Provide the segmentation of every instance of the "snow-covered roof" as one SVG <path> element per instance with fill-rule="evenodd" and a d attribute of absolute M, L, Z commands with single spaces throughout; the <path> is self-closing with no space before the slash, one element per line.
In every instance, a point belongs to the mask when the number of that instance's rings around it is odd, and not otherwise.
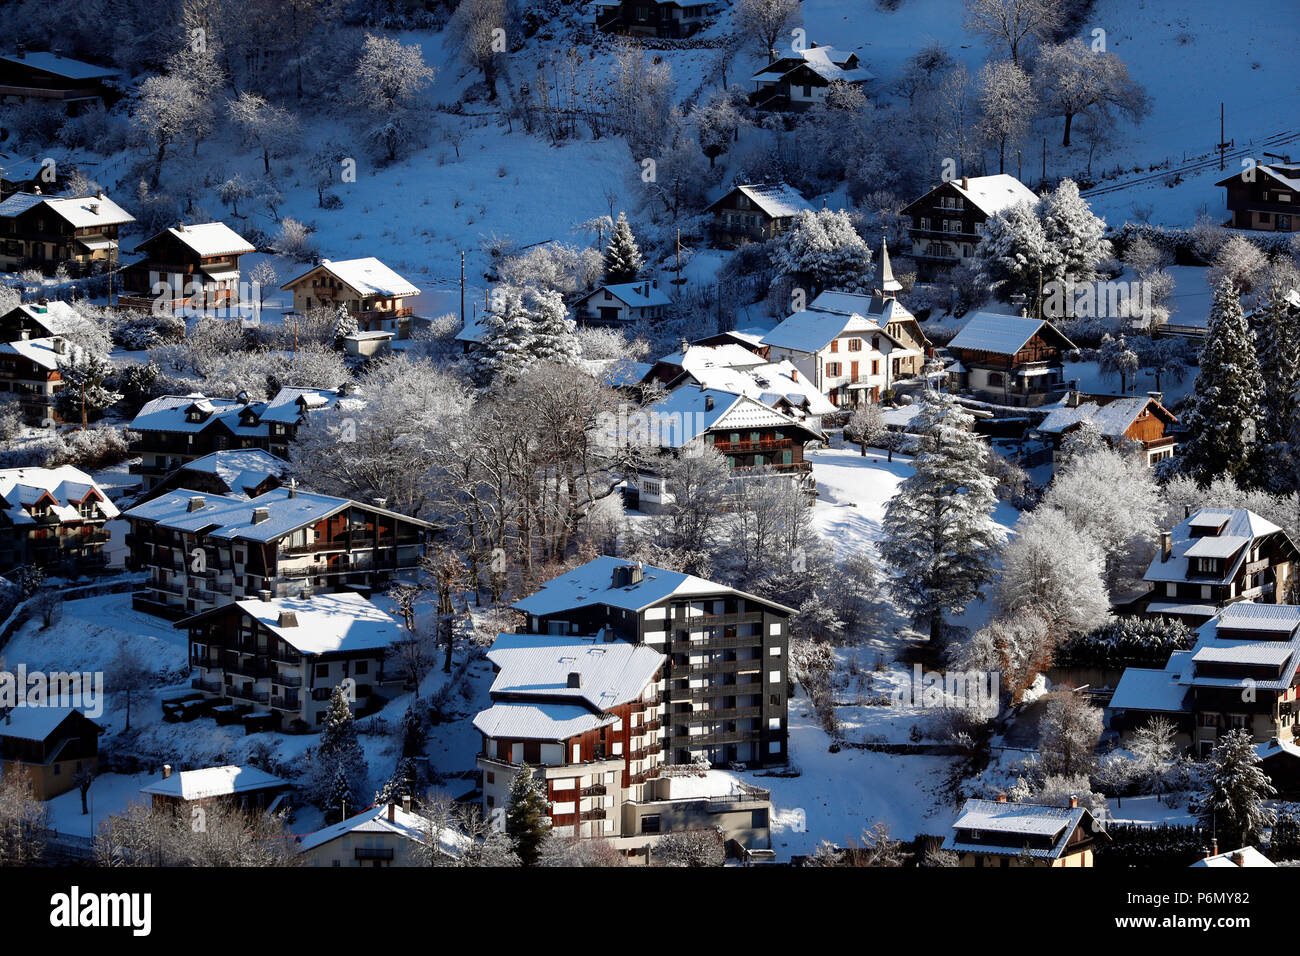
<path fill-rule="evenodd" d="M 209 257 L 250 253 L 255 251 L 255 247 L 223 222 L 210 222 L 197 224 L 179 224 L 155 235 L 140 246 L 146 245 L 165 233 L 170 235 L 189 248 L 198 256 Z"/>
<path fill-rule="evenodd" d="M 817 435 L 796 419 L 756 399 L 734 392 L 686 384 L 678 387 L 643 411 L 648 425 L 644 436 L 649 446 L 666 449 L 682 448 L 710 431 L 732 429 L 736 430 L 788 426 L 807 430 L 811 438 Z"/>
<path fill-rule="evenodd" d="M 16 355 L 32 362 L 44 369 L 52 371 L 58 368 L 65 353 L 59 350 L 63 347 L 62 341 L 57 335 L 30 339 L 22 339 L 7 343 L 0 343 L 0 354 Z"/>
<path fill-rule="evenodd" d="M 1192 660 L 1196 663 L 1265 665 L 1280 666 L 1287 662 L 1294 650 L 1289 643 L 1272 641 L 1250 642 L 1235 641 L 1230 643 L 1206 643 L 1193 652 Z"/>
<path fill-rule="evenodd" d="M 636 385 L 643 381 L 652 369 L 651 365 L 627 359 L 581 359 L 578 364 L 589 374 L 602 382 L 605 386 L 616 388 Z"/>
<path fill-rule="evenodd" d="M 1087 813 L 1086 808 L 1064 808 L 1018 803 L 972 799 L 967 801 L 944 841 L 943 848 L 952 851 L 1014 856 L 1024 853 L 1037 858 L 1054 859 L 1061 855 L 1071 835 Z M 961 831 L 977 831 L 981 837 L 977 841 L 961 837 Z M 1026 845 L 1027 841 L 1051 840 L 1048 846 Z"/>
<path fill-rule="evenodd" d="M 274 598 L 268 601 L 249 599 L 237 601 L 237 606 L 302 654 L 311 655 L 384 649 L 404 638 L 395 618 L 360 595 L 352 592 L 314 594 L 308 598 Z"/>
<path fill-rule="evenodd" d="M 683 371 L 694 372 L 697 366 L 745 368 L 764 364 L 767 360 L 750 349 L 734 342 L 716 346 L 688 345 L 685 350 L 679 350 L 659 359 L 659 363 L 683 367 Z"/>
<path fill-rule="evenodd" d="M 102 79 L 117 76 L 120 72 L 113 68 L 90 63 L 67 57 L 51 52 L 26 51 L 20 55 L 0 55 L 0 60 L 29 67 L 69 79 L 78 80 Z"/>
<path fill-rule="evenodd" d="M 671 298 L 651 280 L 643 280 L 637 282 L 602 285 L 578 299 L 576 304 L 580 304 L 601 291 L 605 291 L 621 301 L 630 308 L 641 308 L 671 305 Z"/>
<path fill-rule="evenodd" d="M 1081 401 L 1076 407 L 1065 406 L 1053 408 L 1046 418 L 1038 427 L 1040 432 L 1059 434 L 1085 421 L 1092 423 L 1104 436 L 1116 441 L 1123 438 L 1127 430 L 1144 410 L 1156 400 L 1149 397 L 1129 396 L 1100 402 L 1096 400 Z"/>
<path fill-rule="evenodd" d="M 400 518 L 427 528 L 431 526 L 426 522 L 373 506 L 335 497 L 282 487 L 267 491 L 253 499 L 237 495 L 213 495 L 182 488 L 162 495 L 129 509 L 125 514 L 127 518 L 153 521 L 164 527 L 183 532 L 203 532 L 213 538 L 268 542 L 332 515 L 350 506 L 359 507 Z M 254 522 L 255 512 L 265 509 L 267 517 L 263 520 Z"/>
<path fill-rule="evenodd" d="M 1184 702 L 1189 688 L 1179 680 L 1191 653 L 1187 651 L 1173 653 L 1166 667 L 1161 669 L 1129 667 L 1124 670 L 1108 706 L 1113 710 L 1135 710 L 1162 713 L 1182 713 L 1185 709 Z"/>
<path fill-rule="evenodd" d="M 878 334 L 886 339 L 890 347 L 896 344 L 880 325 L 858 313 L 824 310 L 811 305 L 806 309 L 794 312 L 763 337 L 763 344 L 805 353 L 815 353 L 826 347 L 833 339 L 844 333 Z"/>
<path fill-rule="evenodd" d="M 219 479 L 231 493 L 247 497 L 253 490 L 269 479 L 283 477 L 289 466 L 284 460 L 262 449 L 235 449 L 218 451 L 181 465 L 178 471 L 211 475 Z"/>
<path fill-rule="evenodd" d="M 30 741 L 40 742 L 46 740 L 70 715 L 77 708 L 52 706 L 37 706 L 20 704 L 7 712 L 0 720 L 0 738 L 6 737 Z"/>
<path fill-rule="evenodd" d="M 666 659 L 663 654 L 646 645 L 588 637 L 523 634 L 500 634 L 487 655 L 498 671 L 490 690 L 494 700 L 529 698 L 552 700 L 556 698 L 584 703 L 596 711 L 604 712 L 618 705 L 638 699 Z"/>
<path fill-rule="evenodd" d="M 763 78 L 768 74 L 787 75 L 790 71 L 782 61 L 791 60 L 799 61 L 793 68 L 805 65 L 828 81 L 841 81 L 851 83 L 859 83 L 873 78 L 873 74 L 860 67 L 849 67 L 848 63 L 855 55 L 852 51 L 840 50 L 834 47 L 814 45 L 797 50 L 790 43 L 777 47 L 777 60 L 767 65 L 754 74 L 755 78 Z"/>
<path fill-rule="evenodd" d="M 260 415 L 260 421 L 288 424 L 296 424 L 306 412 L 330 409 L 340 405 L 363 408 L 366 401 L 356 392 L 345 394 L 337 389 L 285 386 L 268 402 Z"/>
<path fill-rule="evenodd" d="M 1200 557 L 1229 558 L 1236 554 L 1235 560 L 1225 560 L 1223 573 L 1216 578 L 1201 572 L 1194 577 L 1196 582 L 1208 584 L 1215 583 L 1223 584 L 1233 579 L 1248 550 L 1247 545 L 1258 538 L 1281 531 L 1279 527 L 1247 509 L 1201 509 L 1174 527 L 1170 533 L 1171 545 L 1169 557 L 1164 559 L 1160 550 L 1153 557 L 1143 579 L 1150 582 L 1176 582 L 1189 580 L 1189 558 Z M 1218 534 L 1192 535 L 1193 528 L 1212 532 L 1222 527 Z"/>
<path fill-rule="evenodd" d="M 106 196 L 72 197 L 56 197 L 33 194 L 15 193 L 0 204 L 0 218 L 11 217 L 27 211 L 36 205 L 43 203 L 53 212 L 75 228 L 119 225 L 136 221 L 133 217 Z"/>
<path fill-rule="evenodd" d="M 189 801 L 230 795 L 258 790 L 289 786 L 287 781 L 253 767 L 227 765 L 196 770 L 176 772 L 140 788 L 140 792 L 147 794 L 172 797 Z"/>
<path fill-rule="evenodd" d="M 544 616 L 591 605 L 605 605 L 626 610 L 639 611 L 670 598 L 690 598 L 731 594 L 762 603 L 775 609 L 792 613 L 792 609 L 768 600 L 695 576 L 647 565 L 642 568 L 642 581 L 624 586 L 614 586 L 614 568 L 629 566 L 629 562 L 609 556 L 601 556 L 548 582 L 533 594 L 515 603 L 513 608 L 531 615 Z"/>
<path fill-rule="evenodd" d="M 401 807 L 379 804 L 337 823 L 302 837 L 295 849 L 298 854 L 310 851 L 351 833 L 393 834 L 402 838 L 427 844 L 431 833 L 431 824 L 419 815 L 405 811 Z M 458 856 L 472 841 L 468 836 L 444 827 L 439 834 L 439 849 L 451 856 Z"/>
<path fill-rule="evenodd" d="M 954 179 L 949 182 L 962 196 L 987 215 L 992 215 L 1023 202 L 1036 203 L 1039 197 L 1030 189 L 1013 176 L 1006 174 L 996 174 L 988 176 Z"/>
<path fill-rule="evenodd" d="M 1247 846 L 1242 848 L 1207 857 L 1190 864 L 1191 867 L 1229 868 L 1244 867 L 1273 867 L 1277 866 L 1253 846 Z M 1240 858 L 1241 862 L 1237 862 L 1234 858 Z"/>
<path fill-rule="evenodd" d="M 696 383 L 708 389 L 740 394 L 772 407 L 782 400 L 813 415 L 833 414 L 837 407 L 805 376 L 801 376 L 791 361 L 768 362 L 738 344 L 720 347 L 690 346 L 679 363 Z M 715 355 L 728 350 L 748 356 L 741 367 L 730 363 L 734 355 Z"/>
<path fill-rule="evenodd" d="M 504 702 L 494 704 L 475 715 L 472 725 L 489 738 L 505 738 L 556 741 L 563 741 L 617 721 L 613 715 L 596 714 L 581 705 L 546 702 Z"/>
<path fill-rule="evenodd" d="M 1263 604 L 1246 601 L 1241 601 L 1229 605 L 1221 611 L 1216 628 L 1232 631 L 1253 631 L 1291 635 L 1300 627 L 1300 606 L 1290 605 Z"/>
<path fill-rule="evenodd" d="M 1067 349 L 1074 346 L 1048 322 L 1041 319 L 986 312 L 977 312 L 972 315 L 954 338 L 948 344 L 948 349 L 966 349 L 1004 355 L 1016 355 L 1041 329 L 1048 329 L 1065 342 Z"/>
<path fill-rule="evenodd" d="M 91 323 L 69 304 L 61 301 L 45 303 L 26 303 L 18 305 L 5 316 L 6 318 L 16 312 L 20 312 L 46 332 L 47 336 L 56 336 L 65 335 L 85 327 Z"/>
<path fill-rule="evenodd" d="M 334 260 L 324 259 L 316 266 L 282 286 L 282 289 L 289 289 L 317 269 L 322 269 L 330 273 L 341 282 L 362 296 L 390 296 L 394 297 L 419 295 L 419 289 L 376 258 L 366 257 L 349 260 Z"/>
<path fill-rule="evenodd" d="M 1292 164 L 1258 164 L 1253 168 L 1284 187 L 1300 191 L 1300 166 Z M 1214 184 L 1218 186 L 1226 186 L 1242 181 L 1240 172 Z"/>
<path fill-rule="evenodd" d="M 814 207 L 794 188 L 784 183 L 774 184 L 747 184 L 733 187 L 745 196 L 759 209 L 772 218 L 785 218 L 792 217 L 803 211 L 814 211 Z M 706 212 L 711 210 L 721 199 L 707 207 Z"/>
<path fill-rule="evenodd" d="M 132 431 L 150 431 L 192 433 L 200 432 L 217 420 L 224 419 L 232 429 L 238 428 L 240 415 L 247 407 L 259 414 L 265 403 L 245 403 L 234 399 L 210 398 L 198 393 L 184 396 L 170 395 L 152 399 L 141 408 L 129 426 Z M 192 407 L 203 413 L 203 417 L 198 421 L 189 421 L 188 411 Z M 263 425 L 251 426 L 250 433 L 265 434 L 267 428 Z"/>
<path fill-rule="evenodd" d="M 71 465 L 64 465 L 55 468 L 27 467 L 0 470 L 0 501 L 4 502 L 0 513 L 12 525 L 30 525 L 36 522 L 27 509 L 41 501 L 49 502 L 50 512 L 63 522 L 82 521 L 78 506 L 82 501 L 93 500 L 100 517 L 110 519 L 118 516 L 119 511 L 90 475 Z"/>

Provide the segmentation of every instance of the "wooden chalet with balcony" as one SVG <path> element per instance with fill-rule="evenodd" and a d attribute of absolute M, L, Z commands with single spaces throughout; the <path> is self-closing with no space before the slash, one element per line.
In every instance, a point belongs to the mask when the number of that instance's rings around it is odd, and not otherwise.
<path fill-rule="evenodd" d="M 788 45 L 772 53 L 775 58 L 752 75 L 756 90 L 749 97 L 750 105 L 761 109 L 799 111 L 825 103 L 833 82 L 859 87 L 872 78 L 872 74 L 863 68 L 856 53 L 813 43 L 800 50 Z"/>
<path fill-rule="evenodd" d="M 1119 396 L 1086 394 L 1071 390 L 1068 394 L 1065 407 L 1053 409 L 1035 430 L 1052 443 L 1055 457 L 1066 437 L 1088 424 L 1097 429 L 1105 441 L 1113 447 L 1126 447 L 1140 448 L 1148 466 L 1175 455 L 1176 437 L 1171 430 L 1179 419 L 1161 403 L 1159 393 L 1150 393 L 1145 396 Z"/>
<path fill-rule="evenodd" d="M 595 8 L 595 24 L 598 31 L 619 35 L 670 38 L 686 38 L 697 32 L 716 12 L 717 4 L 713 1 L 696 3 L 680 0 L 597 0 Z"/>
<path fill-rule="evenodd" d="M 532 634 L 571 635 L 598 634 L 646 646 L 665 655 L 662 677 L 664 763 L 687 764 L 701 757 L 713 763 L 785 764 L 787 757 L 787 697 L 789 608 L 701 578 L 603 556 L 556 578 L 513 606 L 528 616 L 524 628 Z"/>
<path fill-rule="evenodd" d="M 1077 797 L 1070 797 L 1068 808 L 1008 802 L 1003 795 L 996 800 L 968 799 L 943 843 L 943 849 L 956 854 L 961 867 L 985 868 L 1032 867 L 1056 868 L 1093 866 L 1096 846 L 1111 840 L 1104 828 L 1087 809 L 1079 807 Z"/>
<path fill-rule="evenodd" d="M 416 569 L 432 524 L 385 509 L 381 503 L 369 505 L 341 498 L 300 492 L 291 484 L 251 498 L 240 495 L 206 496 L 188 489 L 167 492 L 123 513 L 130 526 L 128 567 L 149 573 L 144 588 L 134 596 L 133 607 L 166 617 L 183 617 L 269 592 L 275 598 L 342 590 L 372 589 L 381 586 L 394 575 Z"/>
<path fill-rule="evenodd" d="M 1176 617 L 1194 625 L 1215 616 L 1223 606 L 1242 600 L 1274 604 L 1285 603 L 1293 587 L 1297 548 L 1284 530 L 1247 509 L 1204 509 L 1191 513 L 1170 531 L 1162 532 L 1159 547 L 1143 578 L 1152 587 L 1146 603 L 1146 613 Z"/>
<path fill-rule="evenodd" d="M 1064 380 L 1063 352 L 1075 349 L 1074 344 L 1049 322 L 1040 319 L 981 312 L 972 315 L 945 349 L 958 362 L 948 370 L 958 385 L 983 401 L 1006 406 L 1039 406 L 1055 400 L 1068 389 Z"/>
<path fill-rule="evenodd" d="M 60 366 L 68 352 L 68 344 L 63 338 L 56 336 L 0 343 L 0 394 L 16 394 L 24 423 L 41 427 L 49 427 L 63 422 L 56 406 L 56 396 L 63 386 Z"/>
<path fill-rule="evenodd" d="M 254 246 L 223 223 L 215 222 L 192 224 L 178 222 L 176 226 L 163 230 L 138 245 L 135 252 L 144 254 L 144 258 L 124 268 L 121 274 L 123 290 L 117 304 L 125 308 L 160 309 L 172 314 L 202 314 L 206 312 L 226 312 L 241 306 L 239 257 L 255 251 Z"/>
<path fill-rule="evenodd" d="M 344 684 L 352 709 L 367 711 L 379 705 L 379 691 L 400 686 L 401 678 L 391 679 L 383 669 L 386 654 L 404 638 L 398 622 L 358 593 L 348 592 L 279 598 L 264 590 L 258 597 L 236 601 L 180 620 L 174 626 L 188 631 L 193 689 L 220 700 L 234 719 L 273 713 L 282 729 L 307 731 L 322 724 L 335 688 Z"/>
<path fill-rule="evenodd" d="M 101 571 L 108 565 L 104 549 L 111 535 L 105 524 L 119 515 L 118 509 L 90 476 L 73 466 L 67 465 L 54 468 L 20 468 L 0 470 L 0 574 L 21 566 L 34 566 L 51 573 L 75 574 Z"/>
<path fill-rule="evenodd" d="M 15 193 L 0 203 L 0 271 L 16 272 L 31 268 L 52 276 L 62 267 L 73 279 L 116 269 L 118 260 L 118 235 L 120 226 L 134 222 L 134 218 L 102 193 L 80 198 L 44 196 L 38 193 Z"/>
<path fill-rule="evenodd" d="M 963 177 L 942 183 L 904 208 L 901 215 L 911 218 L 909 233 L 911 241 L 910 255 L 916 263 L 919 278 L 932 279 L 958 265 L 971 261 L 981 237 L 981 227 L 988 218 L 1021 202 L 1037 203 L 1038 197 L 1018 180 L 1006 173 L 981 177 Z"/>
<path fill-rule="evenodd" d="M 118 70 L 62 56 L 59 50 L 45 52 L 29 51 L 20 43 L 13 55 L 0 55 L 0 103 L 37 103 L 48 104 L 67 116 L 76 116 L 92 106 L 112 106 L 122 95 L 114 84 L 122 76 Z"/>
<path fill-rule="evenodd" d="M 813 210 L 812 205 L 794 188 L 784 183 L 771 184 L 752 184 L 736 186 L 705 209 L 704 213 L 712 217 L 710 228 L 714 243 L 723 248 L 734 248 L 749 242 L 765 242 L 778 236 L 790 227 L 798 213 Z"/>
<path fill-rule="evenodd" d="M 377 259 L 370 257 L 341 261 L 322 260 L 308 271 L 284 284 L 281 288 L 292 293 L 295 311 L 344 308 L 356 318 L 360 332 L 391 332 L 399 339 L 409 338 L 414 309 L 406 301 L 420 294 L 420 290 Z"/>
<path fill-rule="evenodd" d="M 1300 165 L 1276 163 L 1251 166 L 1215 184 L 1226 189 L 1225 203 L 1232 216 L 1227 225 L 1234 228 L 1278 232 L 1293 232 L 1300 228 Z"/>

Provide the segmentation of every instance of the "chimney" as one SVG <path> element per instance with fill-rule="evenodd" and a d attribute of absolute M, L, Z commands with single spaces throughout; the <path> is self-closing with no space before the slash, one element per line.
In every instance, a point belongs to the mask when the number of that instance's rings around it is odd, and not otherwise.
<path fill-rule="evenodd" d="M 373 505 L 378 508 L 386 508 L 387 502 L 387 497 L 375 497 L 371 499 Z"/>
<path fill-rule="evenodd" d="M 279 627 L 284 628 L 297 627 L 298 623 L 295 611 L 285 610 L 281 610 L 278 616 L 277 622 Z"/>
<path fill-rule="evenodd" d="M 100 207 L 98 202 L 92 202 L 88 204 L 88 208 L 92 215 L 98 215 Z"/>
<path fill-rule="evenodd" d="M 62 355 L 67 353 L 67 348 L 66 343 L 62 338 L 56 337 L 52 339 L 52 349 L 57 354 Z"/>
<path fill-rule="evenodd" d="M 290 478 L 287 488 L 287 497 L 291 499 L 296 498 L 297 492 L 297 485 L 296 478 Z"/>
<path fill-rule="evenodd" d="M 1207 860 L 1211 858 L 1211 857 L 1215 855 L 1211 848 L 1206 847 L 1201 849 L 1201 860 Z"/>
<path fill-rule="evenodd" d="M 183 221 L 178 221 L 177 223 L 176 230 L 179 232 L 185 232 L 185 225 Z"/>
<path fill-rule="evenodd" d="M 102 188 L 97 190 L 96 197 L 97 199 L 102 200 L 106 198 Z"/>
<path fill-rule="evenodd" d="M 17 45 L 16 54 L 18 59 L 25 59 L 25 43 L 18 43 Z"/>
<path fill-rule="evenodd" d="M 796 382 L 799 380 L 798 377 L 799 374 L 797 369 L 791 369 L 791 379 Z"/>
<path fill-rule="evenodd" d="M 1069 809 L 1078 809 L 1078 798 L 1076 794 L 1071 794 L 1069 801 Z"/>
<path fill-rule="evenodd" d="M 714 399 L 712 395 L 707 395 L 705 398 L 705 411 L 712 411 L 714 408 Z"/>
<path fill-rule="evenodd" d="M 999 792 L 996 797 L 996 802 L 1001 803 L 1007 803 L 1007 795 L 1003 792 Z"/>
<path fill-rule="evenodd" d="M 265 522 L 269 520 L 269 509 L 265 507 L 258 507 L 253 509 L 252 516 L 252 524 L 256 525 Z"/>
<path fill-rule="evenodd" d="M 201 509 L 205 507 L 206 502 L 204 497 L 195 495 L 189 498 L 187 509 L 188 512 L 193 512 Z"/>
<path fill-rule="evenodd" d="M 402 795 L 401 800 L 402 810 L 406 813 L 411 813 L 411 799 L 410 795 Z"/>
<path fill-rule="evenodd" d="M 387 818 L 390 823 L 395 822 L 395 817 L 396 805 L 389 801 L 387 808 Z"/>
<path fill-rule="evenodd" d="M 1245 864 L 1245 856 L 1241 849 L 1233 852 L 1230 858 L 1233 864 L 1238 867 L 1243 867 Z"/>
<path fill-rule="evenodd" d="M 173 769 L 171 764 L 164 764 L 162 768 L 162 779 L 169 779 L 172 773 L 172 769 Z"/>
<path fill-rule="evenodd" d="M 580 672 L 569 672 L 567 678 L 567 687 L 571 689 L 579 689 L 582 685 L 581 676 Z"/>
<path fill-rule="evenodd" d="M 961 178 L 961 186 L 963 190 L 969 190 L 969 179 L 966 175 Z"/>
<path fill-rule="evenodd" d="M 1077 390 L 1072 389 L 1068 394 L 1068 398 L 1067 403 L 1068 407 L 1077 408 L 1081 401 L 1081 393 Z"/>
<path fill-rule="evenodd" d="M 1165 531 L 1160 534 L 1161 560 L 1162 563 L 1167 562 L 1171 554 L 1171 532 Z"/>
<path fill-rule="evenodd" d="M 272 599 L 272 592 L 266 589 L 258 590 L 258 599 L 263 602 L 270 602 Z"/>
<path fill-rule="evenodd" d="M 1163 392 L 1159 391 L 1148 391 L 1147 394 L 1150 399 L 1162 404 L 1163 400 Z"/>
<path fill-rule="evenodd" d="M 1190 504 L 1186 504 L 1184 508 L 1184 515 L 1185 519 L 1190 519 L 1192 512 L 1192 508 Z"/>
<path fill-rule="evenodd" d="M 30 337 L 30 332 L 25 329 L 20 331 L 20 340 L 28 340 Z"/>

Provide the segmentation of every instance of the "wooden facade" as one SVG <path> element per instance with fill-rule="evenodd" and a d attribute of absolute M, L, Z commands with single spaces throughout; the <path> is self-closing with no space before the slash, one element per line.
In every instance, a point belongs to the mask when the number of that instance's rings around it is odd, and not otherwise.
<path fill-rule="evenodd" d="M 1231 215 L 1228 225 L 1234 228 L 1278 232 L 1292 232 L 1300 230 L 1300 166 L 1275 164 L 1252 166 L 1215 184 L 1226 189 L 1225 204 Z"/>
<path fill-rule="evenodd" d="M 106 222 L 85 226 L 76 226 L 45 202 L 22 199 L 28 194 L 15 194 L 4 201 L 14 211 L 7 213 L 0 209 L 0 271 L 17 271 L 32 268 L 52 277 L 62 267 L 73 279 L 111 270 L 117 266 L 119 226 L 134 220 L 128 216 L 120 222 Z M 93 207 L 98 200 L 89 196 L 84 203 Z"/>
<path fill-rule="evenodd" d="M 246 243 L 232 251 L 217 255 L 202 255 L 169 228 L 151 237 L 136 247 L 136 252 L 145 254 L 145 258 L 124 268 L 121 273 L 123 293 L 118 305 L 154 308 L 162 300 L 168 313 L 189 310 L 221 310 L 240 305 L 240 257 L 255 249 Z M 161 284 L 166 284 L 168 292 L 159 294 Z M 176 228 L 183 232 L 187 227 L 182 222 Z"/>
<path fill-rule="evenodd" d="M 98 764 L 98 736 L 104 730 L 79 711 L 70 708 L 67 716 L 44 739 L 36 740 L 23 736 L 6 735 L 6 720 L 0 717 L 0 764 L 6 777 L 13 773 L 24 772 L 28 775 L 36 799 L 45 801 L 73 789 L 79 773 L 96 771 Z"/>
<path fill-rule="evenodd" d="M 596 27 L 602 32 L 622 35 L 670 38 L 684 38 L 692 35 L 700 29 L 714 10 L 714 3 L 679 3 L 674 0 L 598 0 L 596 7 Z"/>

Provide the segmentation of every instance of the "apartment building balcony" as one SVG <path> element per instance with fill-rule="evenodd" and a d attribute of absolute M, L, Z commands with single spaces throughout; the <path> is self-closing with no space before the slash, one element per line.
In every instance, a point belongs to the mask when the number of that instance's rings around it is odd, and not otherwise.
<path fill-rule="evenodd" d="M 301 698 L 281 695 L 271 695 L 269 705 L 274 710 L 296 713 L 300 712 L 301 708 Z"/>
<path fill-rule="evenodd" d="M 754 706 L 747 707 L 715 708 L 705 710 L 682 712 L 678 712 L 671 715 L 674 722 L 688 725 L 695 724 L 709 724 L 724 720 L 761 717 L 762 707 Z"/>
<path fill-rule="evenodd" d="M 184 596 L 185 592 L 184 586 L 180 584 L 150 580 L 145 586 L 150 590 L 170 594 L 177 596 Z"/>
<path fill-rule="evenodd" d="M 276 686 L 280 686 L 288 688 L 301 688 L 303 684 L 303 678 L 301 674 L 293 674 L 273 673 L 271 676 L 272 684 Z"/>
<path fill-rule="evenodd" d="M 679 664 L 670 666 L 671 673 L 675 676 L 679 676 L 684 673 L 691 676 L 699 676 L 718 673 L 757 672 L 761 669 L 762 664 L 761 659 L 753 658 L 745 660 L 715 661 L 683 665 Z"/>
<path fill-rule="evenodd" d="M 975 243 L 981 238 L 977 232 L 957 231 L 925 228 L 909 227 L 909 232 L 912 237 L 918 237 L 922 238 Z"/>
<path fill-rule="evenodd" d="M 607 811 L 604 808 L 582 811 L 578 814 L 579 820 L 584 822 L 589 821 L 594 821 L 605 820 L 607 816 Z"/>
<path fill-rule="evenodd" d="M 581 789 L 580 796 L 585 798 L 586 797 L 605 796 L 607 793 L 607 786 L 603 784 L 597 784 Z"/>
<path fill-rule="evenodd" d="M 791 449 L 795 446 L 792 438 L 752 441 L 716 441 L 712 443 L 715 450 L 723 454 L 732 453 L 761 452 L 785 450 Z"/>
<path fill-rule="evenodd" d="M 244 690 L 239 689 L 236 685 L 227 685 L 225 689 L 225 695 L 235 700 L 239 700 L 266 705 L 269 705 L 270 696 L 269 692 L 263 691 L 258 691 L 254 689 Z"/>
<path fill-rule="evenodd" d="M 229 658 L 222 662 L 222 668 L 229 674 L 251 678 L 257 680 L 261 680 L 274 677 L 273 669 L 264 664 L 251 660 L 241 661 Z"/>
<path fill-rule="evenodd" d="M 191 685 L 193 689 L 212 694 L 219 695 L 223 693 L 224 687 L 221 680 L 206 680 L 200 677 L 196 677 L 191 680 Z"/>
<path fill-rule="evenodd" d="M 672 699 L 697 701 L 710 700 L 715 698 L 746 695 L 763 693 L 763 684 L 759 682 L 738 684 L 716 684 L 705 687 L 694 688 L 671 692 Z"/>
<path fill-rule="evenodd" d="M 674 735 L 675 740 L 687 743 L 692 746 L 710 746 L 746 742 L 753 739 L 757 733 L 756 729 L 747 731 L 736 731 L 720 732 L 704 734 Z"/>

